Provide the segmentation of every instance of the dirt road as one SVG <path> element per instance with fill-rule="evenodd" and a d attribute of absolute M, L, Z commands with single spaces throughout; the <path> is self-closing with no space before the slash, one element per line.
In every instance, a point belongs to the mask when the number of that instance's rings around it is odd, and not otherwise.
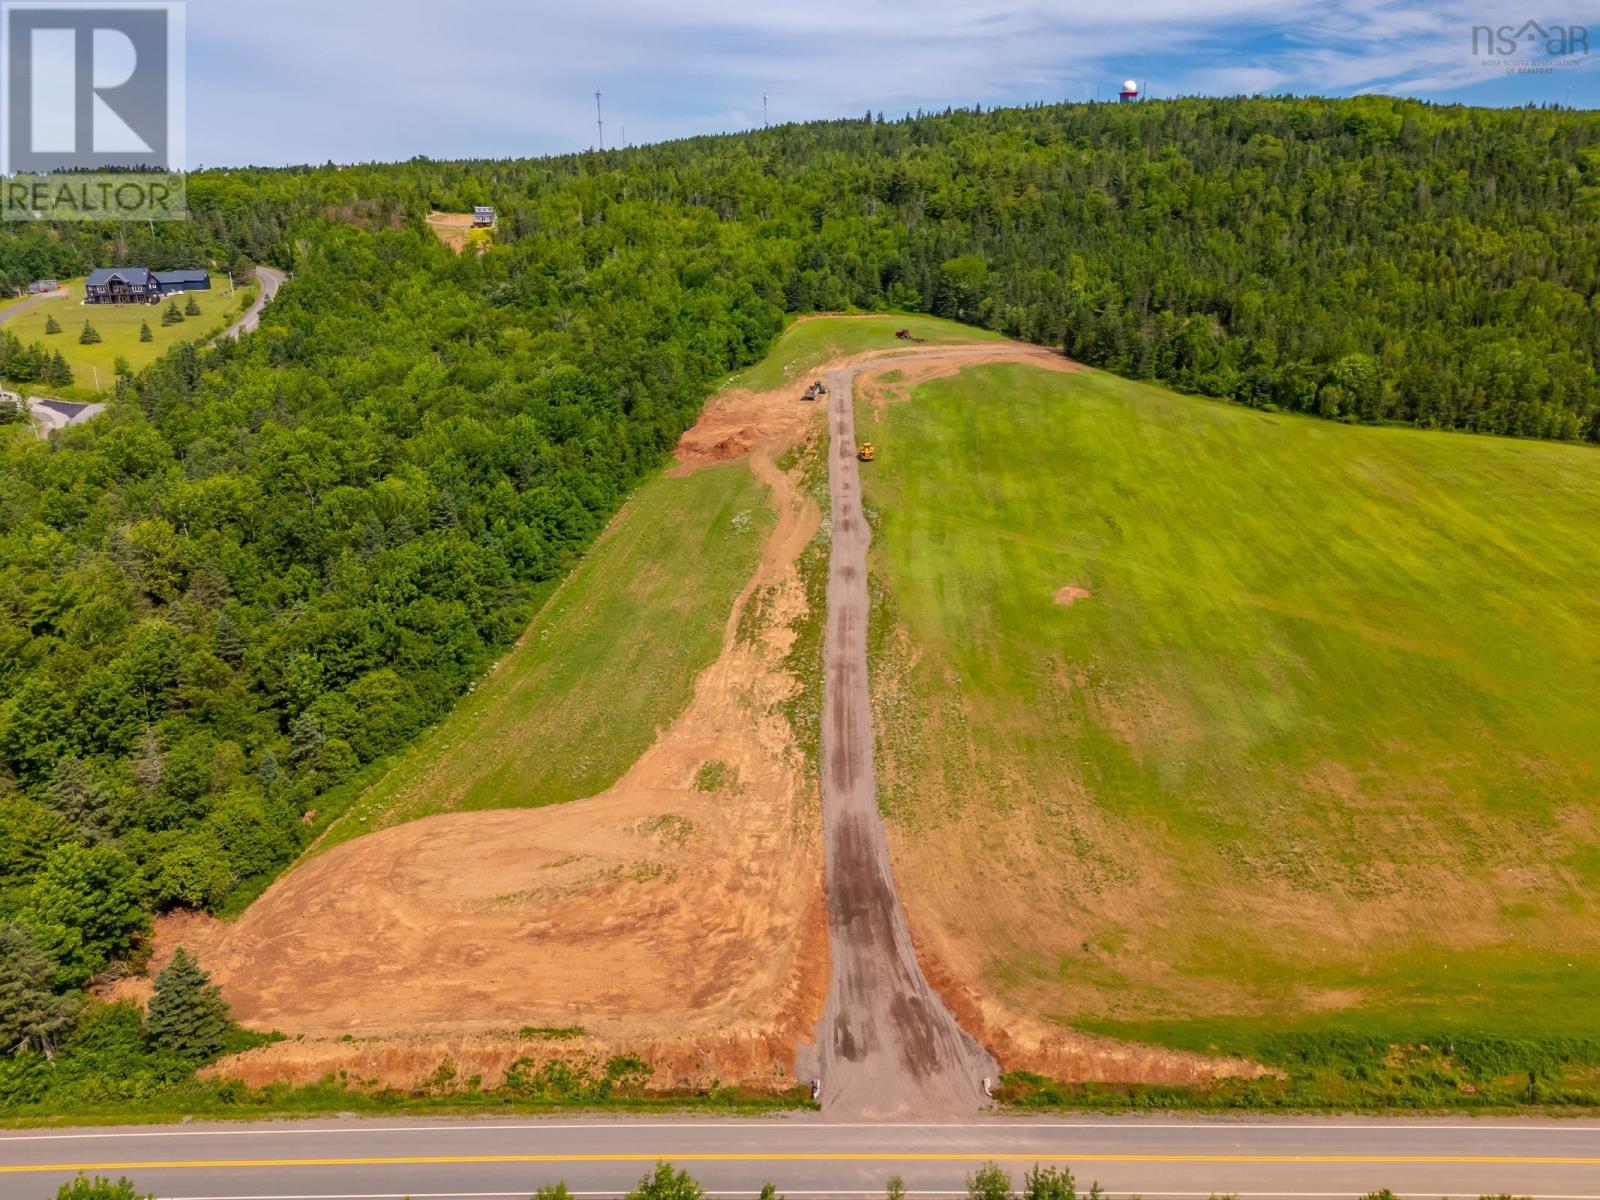
<path fill-rule="evenodd" d="M 831 967 L 829 999 L 807 1066 L 822 1083 L 822 1108 L 830 1118 L 955 1117 L 977 1111 L 985 1102 L 982 1080 L 999 1072 L 994 1060 L 964 1031 L 922 974 L 893 882 L 888 843 L 877 805 L 865 636 L 869 609 L 866 554 L 871 535 L 862 513 L 851 387 L 861 367 L 846 367 L 829 374 L 832 447 L 830 466 L 832 533 L 824 654 L 825 690 L 822 738 L 822 780 Z"/>

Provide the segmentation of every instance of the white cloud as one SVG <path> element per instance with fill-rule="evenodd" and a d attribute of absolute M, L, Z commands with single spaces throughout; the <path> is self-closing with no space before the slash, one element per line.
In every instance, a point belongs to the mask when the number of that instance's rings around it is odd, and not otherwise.
<path fill-rule="evenodd" d="M 1422 90 L 1468 86 L 1484 74 L 1470 54 L 1470 26 L 1483 18 L 1464 0 L 1134 0 L 1098 5 L 1030 0 L 815 0 L 806 4 L 623 0 L 563 4 L 486 0 L 458 7 L 415 0 L 276 0 L 264 5 L 196 0 L 190 6 L 191 143 L 200 162 L 276 162 L 566 151 L 593 144 L 593 90 L 604 90 L 608 141 L 626 132 L 632 142 L 747 127 L 760 121 L 760 93 L 768 91 L 773 121 L 962 105 L 1088 98 L 1098 83 L 1105 97 L 1126 75 L 1153 79 L 1161 96 L 1192 92 Z"/>

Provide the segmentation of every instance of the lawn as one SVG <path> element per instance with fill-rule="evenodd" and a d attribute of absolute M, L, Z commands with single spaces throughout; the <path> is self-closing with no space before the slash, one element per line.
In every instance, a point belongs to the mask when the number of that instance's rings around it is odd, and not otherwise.
<path fill-rule="evenodd" d="M 826 317 L 792 320 L 764 360 L 729 379 L 729 385 L 764 391 L 792 381 L 803 384 L 807 371 L 835 358 L 867 351 L 904 348 L 910 344 L 894 337 L 896 330 L 907 329 L 913 337 L 925 339 L 928 344 L 951 344 L 998 340 L 1001 335 L 938 318 L 911 314 L 876 314 L 850 317 Z"/>
<path fill-rule="evenodd" d="M 202 314 L 167 327 L 160 322 L 168 302 L 151 305 L 84 305 L 82 278 L 62 281 L 69 295 L 48 300 L 8 318 L 5 309 L 0 309 L 1 328 L 15 335 L 25 345 L 41 343 L 51 350 L 60 350 L 74 372 L 74 383 L 65 389 L 33 384 L 18 385 L 22 391 L 84 402 L 104 397 L 96 391 L 96 371 L 101 392 L 109 392 L 115 383 L 115 360 L 123 357 L 134 372 L 144 368 L 179 341 L 210 340 L 233 322 L 254 298 L 259 284 L 252 282 L 230 296 L 225 275 L 213 274 L 213 290 L 192 293 Z M 97 344 L 83 345 L 78 340 L 87 319 L 103 339 Z M 149 324 L 154 339 L 148 343 L 139 341 L 140 327 Z M 61 327 L 61 333 L 47 334 L 44 328 L 52 316 Z M 182 312 L 190 295 L 174 297 Z"/>
<path fill-rule="evenodd" d="M 435 731 L 423 737 L 331 829 L 322 849 L 376 828 L 444 811 L 541 806 L 597 794 L 616 781 L 688 702 L 696 674 L 715 659 L 734 600 L 755 568 L 771 512 L 765 488 L 742 462 L 678 477 L 659 474 L 641 486 L 566 580 L 549 598 L 516 646 Z"/>
<path fill-rule="evenodd" d="M 918 387 L 909 401 L 856 415 L 881 455 L 864 473 L 877 600 L 871 641 L 882 794 L 912 920 L 945 957 L 1023 1010 L 1108 1032 L 1248 1052 L 1294 1032 L 1404 1039 L 1446 1031 L 1532 1038 L 1592 1035 L 1600 1020 L 1600 460 L 1596 448 L 1335 424 L 1217 404 L 1106 375 L 990 365 Z"/>

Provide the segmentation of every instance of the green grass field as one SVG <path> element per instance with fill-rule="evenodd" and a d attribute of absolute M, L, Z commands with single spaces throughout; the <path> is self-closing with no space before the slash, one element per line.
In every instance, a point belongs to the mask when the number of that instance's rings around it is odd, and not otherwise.
<path fill-rule="evenodd" d="M 790 323 L 766 358 L 729 379 L 729 385 L 764 391 L 792 381 L 804 386 L 806 372 L 837 357 L 873 350 L 904 348 L 910 344 L 894 338 L 894 332 L 902 328 L 931 345 L 998 340 L 1001 335 L 938 318 L 911 314 L 874 315 L 798 320 Z"/>
<path fill-rule="evenodd" d="M 1444 1030 L 1522 1038 L 1591 1037 L 1600 1024 L 1600 461 L 1595 448 L 1341 425 L 1229 407 L 1094 372 L 1070 375 L 993 365 L 918 387 L 909 401 L 856 415 L 881 456 L 865 473 L 877 603 L 871 644 L 883 804 L 897 836 L 897 877 L 1011 1004 L 1064 1022 L 1181 1046 L 1253 1051 L 1294 1033 L 1403 1040 Z M 1054 599 L 1068 585 L 1089 593 L 1065 605 Z"/>
<path fill-rule="evenodd" d="M 764 487 L 742 462 L 676 478 L 660 473 L 641 486 L 563 584 L 548 599 L 518 644 L 437 729 L 421 738 L 330 830 L 319 849 L 379 828 L 443 811 L 540 806 L 595 795 L 616 781 L 688 702 L 696 674 L 715 659 L 734 600 L 753 572 L 772 514 Z"/>
<path fill-rule="evenodd" d="M 97 370 L 102 394 L 110 392 L 115 383 L 114 365 L 118 357 L 125 359 L 133 372 L 142 369 L 179 341 L 210 340 L 233 322 L 256 294 L 259 286 L 254 282 L 229 294 L 225 275 L 213 274 L 213 290 L 193 293 L 202 313 L 170 326 L 160 324 L 166 301 L 153 305 L 82 305 L 83 279 L 62 280 L 67 297 L 47 300 L 9 318 L 0 307 L 0 327 L 15 335 L 24 345 L 39 343 L 53 351 L 59 350 L 75 373 L 71 387 L 54 388 L 43 385 L 20 385 L 23 391 L 79 401 L 91 401 L 97 398 L 95 379 Z M 78 340 L 87 319 L 103 339 L 98 344 L 82 345 Z M 140 325 L 147 322 L 155 339 L 148 343 L 139 341 Z M 45 326 L 52 315 L 61 328 L 60 333 L 46 335 Z M 180 312 L 185 307 L 188 295 L 175 296 Z"/>

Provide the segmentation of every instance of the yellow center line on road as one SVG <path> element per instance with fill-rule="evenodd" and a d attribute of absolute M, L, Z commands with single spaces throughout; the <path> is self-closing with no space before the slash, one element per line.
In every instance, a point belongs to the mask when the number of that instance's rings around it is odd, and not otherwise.
<path fill-rule="evenodd" d="M 1029 1162 L 1217 1164 L 1542 1165 L 1600 1167 L 1600 1156 L 1425 1154 L 1362 1155 L 1356 1154 L 1096 1153 L 1044 1150 L 1035 1153 L 779 1152 L 555 1153 L 539 1154 L 343 1157 L 215 1160 L 126 1161 L 11 1165 L 0 1165 L 0 1174 L 145 1170 L 178 1170 L 244 1168 L 519 1164 L 650 1163 L 668 1159 L 675 1163 L 746 1162 Z"/>

